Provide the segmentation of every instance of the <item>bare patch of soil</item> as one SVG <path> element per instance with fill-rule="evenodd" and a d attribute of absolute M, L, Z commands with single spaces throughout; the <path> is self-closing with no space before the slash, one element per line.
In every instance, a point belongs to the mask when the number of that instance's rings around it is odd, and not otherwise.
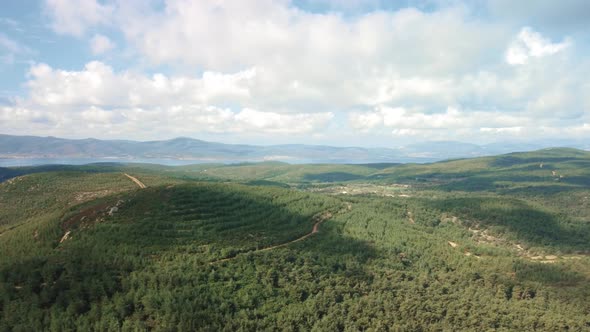
<path fill-rule="evenodd" d="M 77 193 L 74 197 L 74 203 L 80 203 L 89 201 L 97 198 L 104 197 L 112 193 L 113 191 L 104 189 L 106 190 L 95 191 L 89 192 L 81 192 Z"/>
<path fill-rule="evenodd" d="M 130 175 L 126 173 L 124 175 L 126 176 L 139 186 L 142 189 L 144 189 L 148 187 L 139 180 L 137 178 Z"/>
<path fill-rule="evenodd" d="M 107 216 L 111 216 L 118 211 L 120 207 L 124 202 L 123 200 L 118 200 L 115 204 L 111 203 L 102 203 L 89 207 L 70 217 L 61 224 L 61 228 L 65 231 L 64 236 L 61 238 L 60 243 L 64 242 L 71 237 L 71 231 L 76 228 L 85 229 L 97 223 L 103 222 Z"/>
<path fill-rule="evenodd" d="M 356 183 L 354 184 L 339 185 L 324 187 L 313 187 L 308 189 L 306 191 L 323 193 L 335 195 L 376 195 L 386 197 L 412 197 L 407 193 L 411 186 L 407 184 L 399 184 L 381 185 L 366 183 Z"/>
<path fill-rule="evenodd" d="M 100 222 L 102 217 L 108 212 L 109 207 L 109 203 L 102 203 L 85 209 L 73 216 L 69 218 L 61 224 L 63 230 L 69 230 L 72 228 L 84 225 L 85 223 L 94 222 Z"/>
<path fill-rule="evenodd" d="M 69 230 L 61 237 L 63 238 L 61 238 L 59 243 L 61 244 L 62 243 L 70 238 L 71 231 Z"/>
<path fill-rule="evenodd" d="M 410 224 L 415 224 L 415 220 L 413 219 L 413 215 L 411 211 L 407 211 L 407 216 Z"/>

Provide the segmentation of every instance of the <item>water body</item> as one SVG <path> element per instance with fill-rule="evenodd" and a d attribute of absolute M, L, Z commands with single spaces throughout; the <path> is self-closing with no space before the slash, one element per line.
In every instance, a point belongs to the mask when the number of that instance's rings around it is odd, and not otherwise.
<path fill-rule="evenodd" d="M 228 164 L 255 163 L 267 161 L 282 161 L 291 164 L 360 164 L 383 163 L 410 163 L 408 162 L 418 163 L 433 162 L 439 160 L 435 158 L 422 158 L 401 157 L 393 159 L 357 160 L 335 159 L 326 160 L 324 159 L 299 159 L 291 158 L 284 160 L 277 159 L 271 160 L 260 158 L 262 159 L 230 160 L 226 159 L 214 160 L 210 159 L 206 160 L 185 160 L 181 159 L 147 158 L 130 159 L 122 158 L 0 158 L 0 167 L 16 167 L 29 166 L 52 165 L 81 165 L 97 163 L 121 163 L 125 164 L 132 163 L 155 164 L 170 166 L 179 166 L 195 164 Z"/>
<path fill-rule="evenodd" d="M 213 163 L 213 161 L 187 160 L 169 159 L 128 159 L 106 158 L 0 158 L 0 167 L 38 166 L 41 165 L 82 165 L 96 163 L 143 163 L 164 165 L 173 166 L 177 166 L 194 164 Z"/>

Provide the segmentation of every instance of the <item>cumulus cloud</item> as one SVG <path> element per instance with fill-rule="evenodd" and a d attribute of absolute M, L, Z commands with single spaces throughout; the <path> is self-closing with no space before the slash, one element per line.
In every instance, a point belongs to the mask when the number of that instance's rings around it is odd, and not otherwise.
<path fill-rule="evenodd" d="M 536 32 L 529 27 L 524 27 L 521 30 L 515 40 L 511 44 L 507 50 L 505 56 L 506 62 L 512 65 L 521 65 L 526 64 L 531 57 L 537 58 L 555 54 L 565 49 L 570 46 L 572 40 L 566 39 L 559 43 L 553 43 L 549 40 L 543 37 L 540 33 Z"/>
<path fill-rule="evenodd" d="M 306 133 L 310 133 L 317 129 L 325 126 L 327 122 L 333 118 L 333 114 L 329 112 L 310 114 L 282 114 L 271 112 L 262 112 L 250 109 L 245 109 L 240 112 L 234 118 L 238 125 L 239 130 L 260 130 L 269 133 L 283 134 Z"/>
<path fill-rule="evenodd" d="M 82 36 L 86 31 L 90 27 L 107 24 L 111 21 L 114 9 L 114 5 L 105 5 L 96 0 L 45 0 L 45 7 L 47 14 L 53 19 L 52 27 L 56 33 L 77 36 Z"/>
<path fill-rule="evenodd" d="M 93 54 L 98 55 L 105 53 L 111 50 L 115 47 L 115 44 L 107 37 L 103 35 L 99 34 L 95 34 L 91 40 L 90 43 L 91 50 Z"/>
<path fill-rule="evenodd" d="M 466 110 L 449 107 L 443 112 L 428 114 L 415 109 L 408 109 L 400 107 L 379 107 L 371 111 L 361 112 L 351 112 L 348 117 L 349 125 L 362 132 L 377 132 L 388 133 L 394 136 L 417 137 L 421 139 L 443 140 L 454 139 L 468 139 L 475 136 L 480 140 L 486 138 L 505 139 L 519 137 L 535 137 L 541 131 L 562 135 L 567 134 L 567 128 L 573 128 L 578 126 L 577 122 L 559 121 L 549 117 L 532 118 L 527 112 L 508 113 L 496 111 Z"/>
<path fill-rule="evenodd" d="M 82 71 L 70 71 L 54 69 L 46 64 L 37 64 L 32 66 L 29 71 L 29 80 L 27 84 L 31 101 L 38 105 L 49 106 L 70 106 L 91 105 L 105 107 L 150 107 L 170 105 L 174 103 L 183 104 L 206 104 L 221 101 L 240 101 L 249 95 L 249 88 L 247 84 L 256 74 L 255 70 L 251 69 L 231 74 L 225 74 L 214 72 L 206 72 L 199 78 L 183 76 L 170 77 L 163 74 L 155 74 L 150 77 L 137 72 L 125 71 L 117 74 L 111 67 L 102 62 L 94 61 L 86 64 Z"/>
<path fill-rule="evenodd" d="M 515 114 L 509 115 L 499 112 L 469 111 L 462 111 L 453 107 L 449 107 L 443 112 L 430 114 L 404 108 L 400 107 L 378 107 L 374 111 L 365 113 L 351 113 L 349 119 L 353 127 L 364 129 L 371 129 L 378 126 L 399 129 L 443 129 L 478 128 L 484 126 L 492 126 L 497 127 L 514 126 L 522 122 L 524 118 Z M 371 121 L 366 121 L 366 119 L 371 119 Z"/>
<path fill-rule="evenodd" d="M 311 133 L 325 126 L 334 116 L 329 112 L 301 113 L 278 113 L 272 111 L 238 107 L 233 109 L 218 105 L 233 101 L 238 104 L 250 97 L 248 83 L 256 74 L 254 68 L 231 74 L 224 74 L 216 72 L 205 72 L 200 77 L 170 76 L 156 73 L 150 77 L 134 72 L 117 72 L 102 62 L 89 62 L 81 71 L 68 71 L 55 69 L 46 64 L 34 64 L 29 71 L 29 96 L 18 101 L 16 106 L 3 108 L 0 117 L 6 127 L 21 128 L 28 122 L 37 122 L 36 130 L 67 130 L 69 134 L 94 135 L 101 137 L 108 135 L 132 135 L 143 138 L 159 133 L 163 136 L 192 135 L 207 133 L 228 133 L 256 135 L 273 134 L 298 135 Z"/>
<path fill-rule="evenodd" d="M 255 67 L 257 72 L 250 89 L 252 103 L 248 107 L 267 109 L 295 109 L 300 112 L 331 111 L 346 110 L 363 104 L 372 106 L 383 103 L 394 103 L 407 98 L 423 98 L 432 102 L 445 98 L 444 91 L 449 90 L 457 75 L 466 74 L 487 63 L 486 54 L 496 47 L 501 50 L 510 34 L 491 23 L 466 19 L 468 12 L 459 8 L 451 8 L 429 13 L 410 8 L 392 12 L 379 11 L 352 18 L 345 18 L 337 13 L 319 14 L 302 11 L 285 1 L 197 1 L 172 0 L 167 2 L 166 11 L 125 18 L 121 26 L 128 40 L 147 59 L 155 64 L 181 64 L 225 72 L 232 72 Z M 445 100 L 438 105 L 447 105 L 450 100 Z"/>
<path fill-rule="evenodd" d="M 75 36 L 85 43 L 93 35 L 90 46 L 95 55 L 103 54 L 115 47 L 103 28 L 124 38 L 116 47 L 125 51 L 124 64 L 132 54 L 131 69 L 116 71 L 107 63 L 94 61 L 77 70 L 65 70 L 44 64 L 34 64 L 28 71 L 27 96 L 3 111 L 21 118 L 36 118 L 38 123 L 53 124 L 56 133 L 77 121 L 103 129 L 102 133 L 128 137 L 127 133 L 146 132 L 149 126 L 157 126 L 166 136 L 183 135 L 193 136 L 202 131 L 245 135 L 250 133 L 299 135 L 319 133 L 330 127 L 336 132 L 351 130 L 353 140 L 375 135 L 421 139 L 493 137 L 530 134 L 535 126 L 548 135 L 562 132 L 557 129 L 588 123 L 590 61 L 580 53 L 578 35 L 552 31 L 550 39 L 535 30 L 547 32 L 542 26 L 504 21 L 480 15 L 470 7 L 452 2 L 433 1 L 428 11 L 410 7 L 393 10 L 382 10 L 384 1 L 349 1 L 315 0 L 303 1 L 308 7 L 319 6 L 327 10 L 309 11 L 300 2 L 263 0 L 239 1 L 211 0 L 166 0 L 155 6 L 152 2 L 101 0 L 46 0 L 47 12 L 57 33 Z M 488 2 L 491 13 L 498 16 L 505 1 Z M 50 118 L 39 117 L 36 112 L 62 115 Z M 163 73 L 144 74 L 161 68 L 165 68 Z M 543 0 L 544 6 L 555 7 Z"/>
<path fill-rule="evenodd" d="M 154 12 L 137 17 L 127 17 L 120 24 L 128 38 L 148 58 L 155 63 L 181 62 L 218 70 L 233 70 L 237 67 L 245 67 L 264 64 L 276 69 L 287 65 L 303 74 L 318 76 L 322 74 L 314 71 L 321 68 L 324 74 L 333 74 L 349 65 L 360 74 L 369 74 L 371 69 L 390 66 L 399 71 L 445 71 L 464 68 L 480 61 L 478 56 L 487 51 L 490 45 L 502 37 L 503 32 L 495 30 L 493 24 L 465 20 L 466 12 L 454 8 L 428 13 L 409 8 L 394 12 L 375 12 L 347 20 L 337 13 L 323 14 L 305 12 L 284 1 L 201 1 L 169 0 L 165 12 Z"/>
<path fill-rule="evenodd" d="M 171 105 L 164 107 L 142 108 L 136 107 L 107 109 L 95 106 L 86 106 L 79 109 L 48 109 L 35 105 L 24 106 L 0 108 L 0 118 L 8 127 L 10 133 L 18 133 L 23 131 L 33 129 L 39 134 L 54 134 L 56 129 L 67 133 L 67 136 L 88 137 L 118 137 L 122 136 L 142 139 L 165 138 L 173 136 L 218 134 L 258 136 L 273 135 L 303 135 L 311 133 L 323 127 L 334 115 L 330 113 L 284 114 L 247 109 L 235 111 L 214 106 L 196 105 Z"/>

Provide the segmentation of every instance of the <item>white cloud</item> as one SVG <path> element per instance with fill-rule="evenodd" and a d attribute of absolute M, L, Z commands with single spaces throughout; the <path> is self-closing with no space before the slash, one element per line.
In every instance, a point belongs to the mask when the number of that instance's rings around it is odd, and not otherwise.
<path fill-rule="evenodd" d="M 565 49 L 570 46 L 572 40 L 566 39 L 560 43 L 553 43 L 549 40 L 543 37 L 540 33 L 536 32 L 529 27 L 524 27 L 521 30 L 515 40 L 510 45 L 506 52 L 505 57 L 506 62 L 511 65 L 525 65 L 532 56 L 537 58 L 555 54 Z"/>
<path fill-rule="evenodd" d="M 524 127 L 518 126 L 514 127 L 502 127 L 496 128 L 484 127 L 480 128 L 480 131 L 486 133 L 491 133 L 498 134 L 509 133 L 513 134 L 516 133 L 520 133 Z"/>
<path fill-rule="evenodd" d="M 17 133 L 33 129 L 38 134 L 48 134 L 55 135 L 57 130 L 61 136 L 74 137 L 96 137 L 103 138 L 124 136 L 130 138 L 146 139 L 165 138 L 176 136 L 198 136 L 210 134 L 241 135 L 260 137 L 267 135 L 276 135 L 297 136 L 312 133 L 324 127 L 334 116 L 330 113 L 284 114 L 246 109 L 237 112 L 215 106 L 197 105 L 171 105 L 164 107 L 142 108 L 123 108 L 107 109 L 96 106 L 86 106 L 79 109 L 66 108 L 48 109 L 38 105 L 25 105 L 17 107 L 0 108 L 0 118 L 8 133 Z"/>
<path fill-rule="evenodd" d="M 105 5 L 96 0 L 45 0 L 45 7 L 46 11 L 53 20 L 52 27 L 56 33 L 78 36 L 82 36 L 89 27 L 111 23 L 113 13 L 116 8 L 112 5 Z"/>
<path fill-rule="evenodd" d="M 590 113 L 584 112 L 575 117 L 567 118 L 553 112 L 542 113 L 534 108 L 525 109 L 517 112 L 507 112 L 488 110 L 473 110 L 448 107 L 444 112 L 426 113 L 418 108 L 386 107 L 381 106 L 369 111 L 348 113 L 348 125 L 358 132 L 365 134 L 374 134 L 382 136 L 393 136 L 397 138 L 410 138 L 416 140 L 459 140 L 473 142 L 486 142 L 498 140 L 505 141 L 512 139 L 551 138 L 565 139 L 582 137 L 590 133 L 587 123 L 590 123 Z"/>
<path fill-rule="evenodd" d="M 53 128 L 59 122 L 59 116 L 53 113 L 30 109 L 18 106 L 9 106 L 7 107 L 0 107 L 0 123 L 7 126 L 2 131 L 16 133 L 26 133 L 30 130 L 34 130 L 38 133 L 44 128 Z"/>
<path fill-rule="evenodd" d="M 545 123 L 542 119 L 535 123 L 530 122 L 527 115 L 522 113 L 516 114 L 506 114 L 501 112 L 469 110 L 460 110 L 450 106 L 443 112 L 430 114 L 415 110 L 398 107 L 378 107 L 374 110 L 367 112 L 353 112 L 349 114 L 349 125 L 356 130 L 389 133 L 395 136 L 420 136 L 424 139 L 443 139 L 464 134 L 474 134 L 478 132 L 490 134 L 518 134 L 522 129 L 521 125 L 528 122 L 532 126 Z"/>
<path fill-rule="evenodd" d="M 306 12 L 292 6 L 286 1 L 199 1 L 169 0 L 164 12 L 145 10 L 141 16 L 129 14 L 120 19 L 120 26 L 129 42 L 151 63 L 202 68 L 210 71 L 233 72 L 256 67 L 256 74 L 248 84 L 250 97 L 244 107 L 303 112 L 331 112 L 353 109 L 361 105 L 372 107 L 382 104 L 409 105 L 421 101 L 425 107 L 442 107 L 457 103 L 456 97 L 469 92 L 459 92 L 456 85 L 466 75 L 495 64 L 489 56 L 490 49 L 502 52 L 511 35 L 510 31 L 485 21 L 468 19 L 470 13 L 463 8 L 452 7 L 432 12 L 425 12 L 410 8 L 392 12 L 377 11 L 347 19 L 336 13 L 321 14 Z"/>
<path fill-rule="evenodd" d="M 145 8 L 138 15 L 120 3 L 114 15 L 128 40 L 142 56 L 155 64 L 197 66 L 210 73 L 251 71 L 255 73 L 240 85 L 242 107 L 303 112 L 330 112 L 353 109 L 359 106 L 398 105 L 414 106 L 418 104 L 424 108 L 443 108 L 447 105 L 461 105 L 474 99 L 480 103 L 493 101 L 509 108 L 523 107 L 525 97 L 530 99 L 528 92 L 541 83 L 526 78 L 524 73 L 515 73 L 516 77 L 496 72 L 498 59 L 490 55 L 490 51 L 502 52 L 511 35 L 510 30 L 492 23 L 470 18 L 470 12 L 462 7 L 449 7 L 430 13 L 410 8 L 391 12 L 374 12 L 346 19 L 337 13 L 317 14 L 303 11 L 290 5 L 289 1 L 202 1 L 168 0 L 164 12 Z M 525 29 L 521 34 L 528 56 L 541 56 L 560 48 L 559 44 L 549 44 L 535 33 Z M 507 93 L 513 95 L 523 90 L 522 96 L 506 98 Z M 481 83 L 480 78 L 486 79 L 488 83 Z"/>
<path fill-rule="evenodd" d="M 26 46 L 17 41 L 10 38 L 4 34 L 0 32 L 0 61 L 6 64 L 12 64 L 16 61 L 18 57 L 32 54 L 32 50 Z"/>
<path fill-rule="evenodd" d="M 366 132 L 376 127 L 383 126 L 384 120 L 383 115 L 379 112 L 351 112 L 349 115 L 349 125 L 353 128 L 362 132 Z"/>
<path fill-rule="evenodd" d="M 49 131 L 60 132 L 67 135 L 104 137 L 124 135 L 145 138 L 154 135 L 159 137 L 182 136 L 195 136 L 205 133 L 245 134 L 253 136 L 261 136 L 273 134 L 288 135 L 301 135 L 315 132 L 326 126 L 333 116 L 330 112 L 307 113 L 303 112 L 286 114 L 273 111 L 238 107 L 234 110 L 217 104 L 245 101 L 250 97 L 248 82 L 256 76 L 256 69 L 250 69 L 231 74 L 208 72 L 197 78 L 156 74 L 150 77 L 130 72 L 118 72 L 101 62 L 95 61 L 89 63 L 80 71 L 57 70 L 45 64 L 32 65 L 29 72 L 29 97 L 19 100 L 16 106 L 2 109 L 0 119 L 4 128 L 22 128 L 27 121 L 38 123 L 33 128 L 39 132 Z"/>
<path fill-rule="evenodd" d="M 90 46 L 95 55 L 104 54 L 115 47 L 113 41 L 99 33 L 120 34 L 125 38 L 115 46 L 125 55 L 109 53 L 118 64 L 131 62 L 129 70 L 115 71 L 108 63 L 92 61 L 79 70 L 64 70 L 39 63 L 31 67 L 26 85 L 28 95 L 10 108 L 61 115 L 50 122 L 57 134 L 78 121 L 83 128 L 88 122 L 110 134 L 148 133 L 148 126 L 157 126 L 164 136 L 189 135 L 199 132 L 273 135 L 277 133 L 318 135 L 328 126 L 335 132 L 349 130 L 355 142 L 373 135 L 420 138 L 461 137 L 466 138 L 529 134 L 534 126 L 543 127 L 545 134 L 561 133 L 557 128 L 572 128 L 590 120 L 584 117 L 590 110 L 589 84 L 590 62 L 583 52 L 584 38 L 532 24 L 514 35 L 515 28 L 530 24 L 519 21 L 518 25 L 480 15 L 466 5 L 434 0 L 435 6 L 426 11 L 410 8 L 390 11 L 378 10 L 355 13 L 364 8 L 378 8 L 384 1 L 356 1 L 308 0 L 331 10 L 321 13 L 306 11 L 291 1 L 253 0 L 165 0 L 158 4 L 143 1 L 91 0 L 75 1 L 45 0 L 55 32 L 79 37 L 81 41 L 93 36 Z M 163 73 L 145 74 L 156 69 L 165 68 Z M 552 34 L 550 39 L 532 28 Z"/>
<path fill-rule="evenodd" d="M 45 64 L 37 64 L 32 66 L 29 72 L 30 79 L 27 84 L 31 101 L 38 105 L 49 106 L 69 106 L 92 105 L 104 107 L 148 107 L 163 106 L 173 104 L 205 104 L 209 103 L 239 101 L 249 96 L 249 90 L 248 81 L 257 75 L 254 68 L 232 74 L 225 74 L 213 72 L 206 72 L 199 78 L 195 78 L 183 76 L 171 77 L 161 74 L 155 74 L 150 77 L 138 73 L 127 71 L 119 73 L 113 71 L 111 67 L 99 61 L 94 61 L 85 65 L 84 69 L 80 71 L 74 71 L 56 70 Z"/>
<path fill-rule="evenodd" d="M 106 111 L 95 106 L 91 106 L 86 110 L 82 111 L 80 114 L 81 119 L 82 119 L 88 123 L 108 124 L 112 123 L 115 114 L 112 112 Z"/>
<path fill-rule="evenodd" d="M 105 53 L 111 50 L 115 47 L 115 44 L 107 37 L 103 35 L 99 34 L 95 34 L 91 40 L 90 43 L 91 50 L 93 54 L 98 55 Z"/>
<path fill-rule="evenodd" d="M 249 130 L 259 130 L 267 133 L 284 134 L 289 134 L 310 133 L 319 128 L 323 127 L 333 118 L 333 114 L 328 112 L 324 113 L 306 114 L 283 114 L 271 112 L 262 112 L 250 109 L 245 109 L 235 115 L 235 119 L 239 127 L 239 131 Z"/>
<path fill-rule="evenodd" d="M 504 32 L 485 22 L 465 20 L 465 10 L 453 8 L 431 13 L 422 12 L 415 9 L 406 9 L 395 12 L 374 12 L 347 20 L 337 13 L 317 14 L 302 11 L 290 5 L 285 1 L 206 1 L 169 0 L 165 11 L 122 18 L 120 24 L 130 42 L 134 44 L 146 58 L 157 64 L 178 62 L 218 70 L 234 70 L 240 67 L 262 66 L 281 71 L 281 75 L 297 76 L 317 80 L 327 80 L 335 75 L 334 81 L 338 82 L 341 76 L 352 75 L 356 77 L 369 74 L 374 70 L 390 69 L 394 71 L 408 73 L 441 72 L 472 67 L 480 61 L 480 57 L 502 38 Z"/>
<path fill-rule="evenodd" d="M 428 114 L 399 107 L 377 107 L 374 111 L 370 112 L 369 116 L 375 118 L 379 118 L 379 121 L 375 121 L 367 124 L 374 126 L 378 124 L 386 127 L 398 129 L 427 129 L 450 128 L 462 128 L 471 125 L 470 113 L 466 114 L 462 114 L 456 108 L 448 108 L 446 112 L 442 113 Z M 352 113 L 350 120 L 354 122 L 359 115 Z M 366 117 L 366 114 L 361 114 L 361 117 Z M 358 127 L 358 123 L 351 125 Z"/>

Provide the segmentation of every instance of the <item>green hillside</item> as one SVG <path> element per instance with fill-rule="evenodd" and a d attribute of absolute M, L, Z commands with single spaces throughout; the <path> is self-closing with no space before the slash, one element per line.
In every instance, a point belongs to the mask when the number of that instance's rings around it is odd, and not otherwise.
<path fill-rule="evenodd" d="M 0 183 L 0 331 L 74 330 L 129 331 L 243 331 L 266 330 L 314 331 L 431 331 L 488 330 L 511 331 L 581 331 L 590 329 L 590 198 L 588 153 L 576 150 L 553 149 L 533 152 L 419 165 L 290 165 L 278 163 L 168 167 L 141 165 L 97 165 L 48 169 L 11 169 L 24 175 Z M 132 177 L 148 187 L 142 190 Z"/>

